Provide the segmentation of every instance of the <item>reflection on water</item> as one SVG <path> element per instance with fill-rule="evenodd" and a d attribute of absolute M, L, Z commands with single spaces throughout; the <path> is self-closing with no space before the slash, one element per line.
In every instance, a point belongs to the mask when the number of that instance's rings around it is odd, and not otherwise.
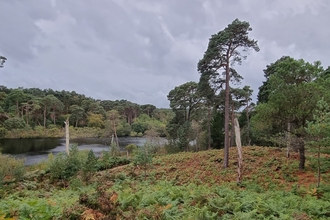
<path fill-rule="evenodd" d="M 53 138 L 50 138 L 46 139 L 10 139 L 0 140 L 0 144 L 2 152 L 2 153 L 7 154 L 20 154 L 30 152 L 32 153 L 37 152 L 47 151 L 57 146 L 61 145 L 61 139 Z"/>
<path fill-rule="evenodd" d="M 16 157 L 25 159 L 25 164 L 28 165 L 34 164 L 46 159 L 47 159 L 49 153 L 57 154 L 61 152 L 65 152 L 65 138 L 48 138 L 46 139 L 4 139 L 0 140 L 0 151 L 4 154 L 10 154 Z M 80 138 L 78 139 L 71 139 L 69 144 L 77 144 L 79 150 L 88 150 L 92 149 L 95 154 L 97 155 L 104 151 L 108 151 L 111 140 L 110 138 Z M 146 143 L 146 138 L 142 137 L 119 137 L 119 141 L 120 149 L 122 150 L 129 144 L 135 144 L 138 146 L 142 146 Z M 160 138 L 161 143 L 165 142 L 165 138 Z"/>

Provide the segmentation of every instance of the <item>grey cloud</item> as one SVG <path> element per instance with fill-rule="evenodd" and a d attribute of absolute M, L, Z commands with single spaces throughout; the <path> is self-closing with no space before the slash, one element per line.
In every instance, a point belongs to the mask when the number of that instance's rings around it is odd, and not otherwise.
<path fill-rule="evenodd" d="M 327 23 L 330 19 L 329 7 L 326 0 L 311 0 L 289 1 L 281 0 L 270 2 L 262 0 L 247 1 L 243 0 L 228 1 L 198 0 L 162 0 L 158 1 L 146 0 L 133 1 L 129 0 L 67 1 L 50 1 L 40 0 L 22 1 L 16 0 L 0 1 L 0 18 L 3 24 L 0 34 L 0 53 L 9 59 L 1 70 L 2 82 L 7 87 L 35 87 L 75 91 L 97 99 L 125 99 L 141 104 L 150 103 L 160 107 L 168 107 L 167 94 L 173 88 L 188 81 L 198 81 L 197 64 L 205 52 L 210 37 L 224 28 L 236 18 L 249 21 L 253 29 L 249 36 L 259 41 L 260 53 L 251 52 L 241 66 L 235 67 L 244 77 L 243 85 L 250 85 L 254 90 L 254 98 L 263 79 L 263 70 L 267 64 L 274 62 L 285 54 L 310 61 L 321 60 L 324 66 L 329 65 L 329 42 L 330 31 L 327 27 Z"/>
<path fill-rule="evenodd" d="M 25 4 L 21 1 L 2 1 L 0 3 L 1 11 L 0 16 L 0 20 L 4 22 L 1 28 L 0 37 L 1 41 L 0 50 L 6 55 L 8 59 L 16 60 L 22 62 L 35 58 L 33 53 L 32 46 L 36 38 L 40 33 L 40 29 L 35 25 L 35 21 L 39 19 L 52 19 L 55 17 L 55 13 L 50 9 L 50 5 L 45 2 L 47 1 L 32 1 L 28 3 L 30 4 Z"/>

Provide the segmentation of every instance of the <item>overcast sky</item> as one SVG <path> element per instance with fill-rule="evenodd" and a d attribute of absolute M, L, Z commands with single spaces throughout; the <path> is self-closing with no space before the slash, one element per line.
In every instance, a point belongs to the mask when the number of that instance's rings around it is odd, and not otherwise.
<path fill-rule="evenodd" d="M 250 51 L 248 58 L 236 69 L 244 78 L 240 86 L 249 85 L 254 89 L 254 101 L 263 80 L 263 69 L 281 57 L 287 55 L 310 62 L 320 60 L 325 68 L 330 65 L 330 4 L 328 0 L 275 0 L 271 1 L 261 0 L 28 0 L 0 0 L 0 54 L 8 58 L 4 68 L 0 69 L 0 84 L 12 88 L 22 87 L 74 91 L 96 99 L 107 100 L 125 99 L 140 104 L 152 104 L 158 107 L 169 108 L 168 92 L 175 87 L 189 81 L 198 81 L 197 63 L 202 58 L 211 35 L 221 31 L 236 18 L 248 21 L 253 29 L 249 36 L 258 41 L 260 52 Z"/>

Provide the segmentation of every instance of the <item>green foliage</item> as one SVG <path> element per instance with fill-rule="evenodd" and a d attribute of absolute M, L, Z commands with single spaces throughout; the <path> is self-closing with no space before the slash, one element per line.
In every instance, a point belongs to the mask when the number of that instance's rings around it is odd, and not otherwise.
<path fill-rule="evenodd" d="M 104 132 L 103 130 L 99 128 L 89 127 L 74 127 L 70 126 L 69 130 L 70 134 L 70 138 L 81 138 L 96 137 L 100 137 L 102 136 Z"/>
<path fill-rule="evenodd" d="M 22 191 L 16 192 L 4 199 L 0 201 L 0 218 L 9 219 L 58 219 L 62 216 L 62 212 L 64 208 L 72 205 L 78 199 L 78 195 L 74 191 L 62 190 L 55 190 L 50 192 L 34 191 Z"/>
<path fill-rule="evenodd" d="M 172 119 L 166 126 L 167 137 L 171 142 L 172 146 L 176 145 L 182 151 L 184 150 L 189 151 L 189 141 L 196 141 L 198 134 L 193 135 L 193 131 L 191 123 L 194 119 L 196 121 L 200 119 L 202 110 L 202 105 L 203 99 L 198 89 L 198 84 L 195 82 L 188 82 L 176 87 L 170 91 L 167 97 L 170 102 L 170 106 L 175 115 Z M 194 126 L 195 129 L 199 128 L 198 126 Z"/>
<path fill-rule="evenodd" d="M 120 156 L 120 150 L 118 145 L 116 144 L 118 143 L 113 142 L 112 144 L 111 142 L 110 149 L 111 154 L 113 157 Z"/>
<path fill-rule="evenodd" d="M 108 169 L 122 165 L 130 163 L 129 159 L 122 157 L 112 156 L 111 152 L 107 151 L 103 152 L 101 157 L 97 158 L 92 150 L 87 153 L 86 151 L 78 152 L 78 149 L 76 145 L 73 145 L 70 149 L 70 154 L 68 155 L 61 153 L 54 158 L 50 155 L 49 162 L 49 168 L 50 176 L 54 179 L 62 179 L 67 180 L 71 177 L 75 175 L 81 170 L 84 177 L 86 181 L 93 173 L 93 172 Z"/>
<path fill-rule="evenodd" d="M 189 143 L 192 139 L 191 134 L 192 132 L 191 127 L 191 123 L 188 121 L 187 121 L 183 123 L 184 124 L 180 126 L 177 132 L 178 137 L 177 141 L 177 145 L 180 150 L 183 151 L 189 151 L 189 147 L 190 145 Z"/>
<path fill-rule="evenodd" d="M 62 153 L 58 154 L 54 159 L 54 160 L 50 162 L 49 168 L 50 174 L 53 179 L 62 179 L 66 180 L 75 175 L 82 168 L 83 162 L 84 161 L 80 156 L 78 152 L 78 148 L 77 145 L 74 145 L 70 148 L 69 155 Z"/>
<path fill-rule="evenodd" d="M 89 123 L 87 123 L 89 127 L 102 128 L 104 128 L 104 119 L 103 115 L 99 114 L 89 113 L 87 118 L 88 122 Z"/>
<path fill-rule="evenodd" d="M 96 166 L 98 171 L 109 169 L 119 166 L 129 164 L 131 161 L 128 159 L 124 157 L 116 157 L 112 156 L 110 152 L 106 151 L 104 151 L 99 159 L 98 158 L 97 164 Z"/>
<path fill-rule="evenodd" d="M 84 118 L 84 114 L 85 112 L 83 108 L 77 105 L 73 105 L 71 106 L 70 107 L 70 114 L 71 112 L 70 119 L 70 124 L 75 125 L 76 128 L 79 124 L 79 120 L 80 121 Z"/>
<path fill-rule="evenodd" d="M 201 104 L 202 99 L 200 95 L 198 94 L 197 90 L 198 84 L 195 82 L 188 82 L 176 87 L 172 90 L 169 93 L 167 97 L 170 102 L 170 106 L 173 110 L 174 111 L 179 110 L 184 112 L 184 121 L 189 121 L 192 119 L 193 115 L 198 108 Z"/>
<path fill-rule="evenodd" d="M 314 120 L 308 122 L 308 126 L 306 129 L 309 135 L 310 135 L 316 139 L 316 142 L 313 142 L 313 145 L 320 145 L 325 146 L 330 145 L 329 137 L 330 129 L 330 108 L 327 102 L 322 98 L 322 99 L 317 102 L 317 104 L 313 117 Z"/>
<path fill-rule="evenodd" d="M 50 124 L 45 130 L 43 126 L 35 126 L 33 130 L 29 125 L 27 125 L 23 128 L 19 129 L 13 129 L 6 132 L 6 134 L 5 138 L 40 138 L 49 137 L 54 138 L 58 137 L 63 137 L 64 133 L 64 131 L 59 127 L 53 124 Z"/>
<path fill-rule="evenodd" d="M 317 185 L 320 186 L 321 177 L 321 173 L 328 169 L 329 165 L 328 158 L 324 160 L 321 156 L 322 151 L 328 152 L 330 144 L 330 108 L 327 102 L 323 98 L 318 101 L 313 117 L 314 120 L 307 122 L 307 126 L 306 130 L 313 140 L 309 142 L 309 144 L 315 152 L 316 150 L 318 154 L 317 162 L 318 176 L 318 181 Z"/>
<path fill-rule="evenodd" d="M 319 77 L 322 72 L 322 68 L 319 61 L 312 64 L 300 59 L 301 60 L 296 60 L 290 57 L 283 57 L 272 64 L 268 65 L 265 71 L 266 83 L 263 87 L 261 87 L 259 92 L 262 99 L 262 104 L 258 104 L 256 108 L 256 113 L 252 118 L 254 133 L 263 136 L 267 135 L 270 136 L 277 133 L 286 131 L 287 127 L 287 123 L 291 123 L 291 129 L 290 133 L 300 136 L 304 138 L 306 136 L 304 126 L 308 120 L 312 120 L 312 113 L 316 106 L 317 102 L 328 90 L 315 80 Z"/>
<path fill-rule="evenodd" d="M 139 136 L 140 133 L 142 136 L 149 130 L 156 130 L 158 133 L 159 131 L 160 136 L 165 136 L 165 130 L 166 124 L 160 121 L 155 118 L 151 117 L 147 114 L 142 114 L 137 118 L 135 119 L 131 126 L 132 130 L 131 136 Z M 138 135 L 133 135 L 136 134 Z"/>
<path fill-rule="evenodd" d="M 4 67 L 3 66 L 3 65 L 7 59 L 6 57 L 0 55 L 0 68 Z"/>
<path fill-rule="evenodd" d="M 244 150 L 245 156 L 245 181 L 238 187 L 235 180 L 236 168 L 221 169 L 222 165 L 216 162 L 220 154 L 219 150 L 202 151 L 197 153 L 188 152 L 154 157 L 152 167 L 148 161 L 149 178 L 143 181 L 132 172 L 130 166 L 99 173 L 87 182 L 83 182 L 79 175 L 66 181 L 60 181 L 55 184 L 49 181 L 50 172 L 40 172 L 42 176 L 35 175 L 39 172 L 33 172 L 21 182 L 7 184 L 0 188 L 0 218 L 9 219 L 78 219 L 82 218 L 101 219 L 242 219 L 328 219 L 330 215 L 330 199 L 329 176 L 324 175 L 328 180 L 317 189 L 312 185 L 306 189 L 301 175 L 294 183 L 288 182 L 281 178 L 283 174 L 295 175 L 295 161 L 279 157 L 281 153 L 278 149 L 257 147 L 249 147 Z M 101 163 L 115 164 L 128 158 L 112 157 L 110 152 L 105 152 L 97 161 L 93 151 L 76 152 L 78 160 L 83 161 L 81 168 L 83 170 L 96 162 L 98 168 Z M 149 152 L 153 155 L 154 147 L 146 144 Z M 49 155 L 50 164 L 57 158 Z M 263 152 L 254 156 L 254 152 Z M 272 175 L 278 173 L 278 177 Z M 74 149 L 70 152 L 74 154 Z"/>
<path fill-rule="evenodd" d="M 98 158 L 97 158 L 92 150 L 91 149 L 88 153 L 87 159 L 83 165 L 82 169 L 84 176 L 86 180 L 91 177 L 92 172 L 95 172 L 97 170 L 97 166 Z"/>
<path fill-rule="evenodd" d="M 134 144 L 130 144 L 125 147 L 125 149 L 129 152 L 127 153 L 131 154 L 139 148 Z"/>
<path fill-rule="evenodd" d="M 138 133 L 134 131 L 131 131 L 130 134 L 131 137 L 143 137 L 143 134 L 142 133 Z"/>
<path fill-rule="evenodd" d="M 167 154 L 172 154 L 181 152 L 180 148 L 178 148 L 177 144 L 175 142 L 171 141 L 167 142 L 169 143 L 166 143 L 164 147 Z"/>
<path fill-rule="evenodd" d="M 163 181 L 152 185 L 147 183 L 133 188 L 129 188 L 130 184 L 120 183 L 120 185 L 115 185 L 114 188 L 119 195 L 118 200 L 122 213 L 130 214 L 130 218 L 163 219 L 259 219 L 295 219 L 296 216 L 308 216 L 312 218 L 322 219 L 326 219 L 330 213 L 328 209 L 329 205 L 327 201 L 318 200 L 314 197 L 310 197 L 304 198 L 287 192 L 273 191 L 259 193 L 249 190 L 237 190 L 228 188 L 224 186 L 214 186 L 208 187 L 191 184 L 180 186 L 173 185 L 169 182 Z M 133 209 L 135 214 L 127 211 Z"/>
<path fill-rule="evenodd" d="M 146 123 L 137 121 L 133 123 L 132 126 L 132 130 L 137 133 L 142 133 L 142 134 L 148 129 L 148 125 Z"/>
<path fill-rule="evenodd" d="M 4 184 L 6 182 L 19 181 L 22 179 L 25 172 L 25 169 L 24 160 L 19 159 L 15 159 L 15 158 L 9 155 L 2 155 L 0 152 L 0 186 Z"/>
<path fill-rule="evenodd" d="M 148 167 L 152 162 L 153 157 L 154 153 L 154 149 L 152 145 L 146 144 L 142 147 L 139 147 L 136 153 L 133 161 L 135 165 L 143 167 L 144 173 L 145 179 L 147 175 L 147 171 Z"/>
<path fill-rule="evenodd" d="M 9 132 L 2 131 L 6 138 L 63 137 L 63 132 L 61 129 L 45 128 L 53 124 L 59 126 L 58 128 L 63 127 L 63 120 L 70 116 L 70 124 L 77 128 L 78 127 L 87 130 L 74 130 L 71 137 L 91 137 L 112 136 L 115 123 L 118 136 L 129 136 L 132 130 L 132 125 L 140 115 L 148 117 L 148 121 L 137 121 L 138 126 L 142 124 L 148 129 L 154 128 L 159 132 L 161 136 L 165 136 L 165 126 L 172 116 L 170 109 L 158 109 L 154 106 L 149 104 L 141 106 L 126 100 L 119 100 L 113 101 L 107 100 L 101 101 L 90 98 L 76 92 L 56 91 L 49 89 L 42 90 L 37 88 L 31 88 L 27 89 L 23 88 L 13 89 L 9 89 L 3 86 L 0 92 L 0 110 L 2 121 L 8 120 L 6 126 L 3 125 Z M 116 112 L 118 117 L 111 120 L 104 120 L 106 117 L 106 111 L 111 112 Z M 25 123 L 31 126 L 32 130 L 20 130 L 25 128 Z M 139 133 L 143 135 L 143 132 L 147 129 L 139 127 L 138 130 L 144 131 Z M 37 127 L 41 125 L 44 129 L 42 130 Z"/>
<path fill-rule="evenodd" d="M 6 128 L 2 127 L 0 127 L 0 138 L 4 138 L 6 136 L 7 132 L 8 132 Z"/>
<path fill-rule="evenodd" d="M 38 125 L 40 126 L 35 126 L 34 130 L 38 135 L 39 133 L 39 135 L 44 133 L 44 129 L 43 126 L 42 126 Z M 41 135 L 40 137 L 42 137 Z"/>
<path fill-rule="evenodd" d="M 324 96 L 328 96 L 328 87 L 323 84 L 320 79 L 322 75 L 323 69 L 318 61 L 311 64 L 301 59 L 297 60 L 290 57 L 283 57 L 273 64 L 269 65 L 265 71 L 266 82 L 261 89 L 260 95 L 264 103 L 257 105 L 255 113 L 251 120 L 254 136 L 269 142 L 274 145 L 278 144 L 280 140 L 277 135 L 282 134 L 290 135 L 290 139 L 283 140 L 281 145 L 290 145 L 291 148 L 298 149 L 300 154 L 299 170 L 305 169 L 305 142 L 308 136 L 306 129 L 307 122 L 313 120 L 313 113 L 316 107 L 317 102 Z"/>
<path fill-rule="evenodd" d="M 16 129 L 20 129 L 25 127 L 25 121 L 21 118 L 13 117 L 15 118 L 10 118 L 5 121 L 4 124 L 5 128 L 9 130 Z"/>
<path fill-rule="evenodd" d="M 212 143 L 212 147 L 216 149 L 220 149 L 224 147 L 224 114 L 219 112 L 217 112 L 214 116 L 212 121 L 211 124 L 211 133 Z"/>
<path fill-rule="evenodd" d="M 117 136 L 129 136 L 131 132 L 132 128 L 131 130 L 131 125 L 130 125 L 125 121 L 121 120 L 117 127 Z"/>

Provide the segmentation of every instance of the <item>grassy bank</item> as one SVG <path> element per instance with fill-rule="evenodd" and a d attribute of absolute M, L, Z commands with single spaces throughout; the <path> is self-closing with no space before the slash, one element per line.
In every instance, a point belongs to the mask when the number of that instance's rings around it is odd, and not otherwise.
<path fill-rule="evenodd" d="M 9 139 L 20 138 L 60 138 L 65 136 L 65 132 L 64 128 L 56 127 L 56 126 L 44 129 L 42 126 L 38 126 L 33 129 L 32 128 L 16 129 L 11 130 L 6 132 L 6 135 L 3 137 Z M 80 127 L 72 127 L 71 125 L 70 130 L 70 137 L 73 138 L 85 138 L 100 137 L 104 136 L 105 132 L 105 129 L 86 127 L 78 128 Z"/>

